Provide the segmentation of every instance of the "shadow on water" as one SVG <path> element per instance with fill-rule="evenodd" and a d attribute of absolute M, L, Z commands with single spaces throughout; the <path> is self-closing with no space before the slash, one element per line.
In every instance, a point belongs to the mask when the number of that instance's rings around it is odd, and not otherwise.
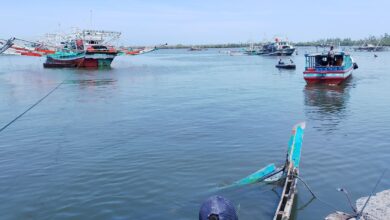
<path fill-rule="evenodd" d="M 351 87 L 351 83 L 349 79 L 348 81 L 341 85 L 337 86 L 321 85 L 306 85 L 304 89 L 304 94 L 305 114 L 308 120 L 319 122 L 318 130 L 322 130 L 329 131 L 337 130 L 337 126 L 348 114 L 347 109 L 348 103 L 350 98 L 349 91 Z"/>

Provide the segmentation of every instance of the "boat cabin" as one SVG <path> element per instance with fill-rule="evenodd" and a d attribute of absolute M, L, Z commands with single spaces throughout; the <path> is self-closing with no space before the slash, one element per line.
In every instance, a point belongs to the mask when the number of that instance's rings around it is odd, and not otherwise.
<path fill-rule="evenodd" d="M 305 55 L 306 61 L 306 65 L 305 69 L 308 70 L 342 70 L 350 68 L 352 65 L 352 61 L 351 57 L 347 54 L 343 52 L 336 52 L 333 59 L 329 57 L 327 53 L 307 54 Z"/>

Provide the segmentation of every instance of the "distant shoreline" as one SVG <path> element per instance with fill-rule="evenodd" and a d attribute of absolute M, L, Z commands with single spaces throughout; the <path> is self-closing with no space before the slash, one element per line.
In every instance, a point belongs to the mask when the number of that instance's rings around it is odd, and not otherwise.
<path fill-rule="evenodd" d="M 350 38 L 346 38 L 342 39 L 340 38 L 330 38 L 317 40 L 313 41 L 299 42 L 290 42 L 295 46 L 303 47 L 308 46 L 329 47 L 330 45 L 339 46 L 339 45 L 344 47 L 347 46 L 356 47 L 361 46 L 364 44 L 371 44 L 375 46 L 379 46 L 390 47 L 390 35 L 386 33 L 382 36 L 378 37 L 370 36 L 364 39 L 354 40 Z M 236 43 L 214 44 L 194 44 L 192 45 L 188 44 L 186 45 L 184 44 L 168 45 L 160 48 L 173 49 L 187 49 L 192 47 L 203 48 L 239 48 L 248 47 L 251 45 L 256 46 L 260 46 L 265 44 L 267 42 L 261 42 L 253 43 L 248 42 L 246 43 Z"/>
<path fill-rule="evenodd" d="M 250 44 L 216 44 L 214 45 L 170 45 L 159 48 L 160 49 L 189 49 L 193 47 L 204 49 L 211 48 L 221 49 L 234 48 L 245 48 L 250 46 Z M 301 44 L 295 44 L 293 43 L 294 46 L 299 47 L 328 47 L 331 45 L 321 45 Z M 342 44 L 339 46 L 346 47 L 357 47 L 362 45 L 342 45 Z M 383 45 L 383 47 L 389 48 L 390 46 L 386 45 Z M 255 44 L 255 46 L 261 46 L 261 44 Z"/>

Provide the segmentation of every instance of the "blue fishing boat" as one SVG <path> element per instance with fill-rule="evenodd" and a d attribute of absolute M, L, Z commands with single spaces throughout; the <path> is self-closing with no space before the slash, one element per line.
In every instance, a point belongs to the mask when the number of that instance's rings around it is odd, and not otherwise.
<path fill-rule="evenodd" d="M 353 71 L 358 68 L 357 64 L 353 60 L 349 53 L 342 52 L 335 52 L 333 57 L 331 57 L 326 53 L 305 54 L 306 62 L 305 71 L 303 72 L 305 81 L 307 82 L 307 84 L 323 83 L 331 85 L 338 85 L 340 84 L 351 76 Z"/>
<path fill-rule="evenodd" d="M 289 43 L 289 42 L 278 39 L 280 38 L 275 38 L 275 42 L 266 44 L 257 52 L 257 55 L 277 56 L 290 56 L 294 53 L 295 49 L 296 48 Z"/>

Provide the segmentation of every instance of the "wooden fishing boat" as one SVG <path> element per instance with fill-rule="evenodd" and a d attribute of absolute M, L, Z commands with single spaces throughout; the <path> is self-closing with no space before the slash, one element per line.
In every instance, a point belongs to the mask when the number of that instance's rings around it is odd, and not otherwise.
<path fill-rule="evenodd" d="M 309 84 L 319 83 L 323 83 L 331 85 L 339 85 L 347 79 L 352 75 L 353 70 L 358 68 L 357 64 L 353 60 L 351 56 L 347 53 L 343 52 L 336 52 L 334 56 L 334 60 L 330 60 L 327 53 L 305 54 L 306 62 L 305 71 L 303 72 L 305 81 Z"/>
<path fill-rule="evenodd" d="M 363 51 L 370 52 L 379 51 L 383 51 L 385 48 L 384 47 L 379 45 L 379 43 L 376 45 L 365 43 L 363 45 L 358 47 L 354 48 L 355 51 Z"/>
<path fill-rule="evenodd" d="M 283 172 L 283 176 L 285 177 L 283 189 L 281 197 L 276 211 L 274 216 L 274 220 L 286 220 L 290 219 L 296 192 L 297 194 L 297 184 L 299 172 L 299 166 L 301 155 L 302 144 L 303 136 L 303 132 L 305 127 L 305 123 L 301 123 L 294 126 L 290 140 L 287 155 L 286 162 L 284 166 Z"/>
<path fill-rule="evenodd" d="M 85 57 L 85 53 L 69 52 L 64 52 L 60 51 L 62 52 L 57 52 L 53 54 L 47 56 L 46 61 L 43 65 L 46 68 L 75 68 L 80 67 L 80 66 L 83 62 Z"/>
<path fill-rule="evenodd" d="M 272 163 L 261 169 L 253 173 L 246 177 L 234 182 L 234 183 L 227 186 L 221 187 L 218 189 L 223 189 L 261 182 L 263 181 L 270 183 L 279 181 L 284 179 L 283 191 L 276 211 L 274 215 L 274 220 L 286 220 L 290 219 L 293 207 L 295 196 L 297 192 L 297 184 L 299 172 L 299 168 L 303 138 L 303 135 L 305 127 L 305 123 L 303 122 L 294 126 L 289 140 L 287 153 L 286 160 L 283 166 L 277 168 L 274 163 Z"/>
<path fill-rule="evenodd" d="M 120 38 L 121 32 L 98 30 L 84 30 L 77 34 L 81 37 L 75 43 L 85 48 L 85 58 L 80 66 L 80 67 L 85 68 L 104 68 L 111 67 L 111 63 L 118 54 L 120 52 L 112 46 L 108 46 L 112 43 L 111 42 L 116 40 Z"/>

